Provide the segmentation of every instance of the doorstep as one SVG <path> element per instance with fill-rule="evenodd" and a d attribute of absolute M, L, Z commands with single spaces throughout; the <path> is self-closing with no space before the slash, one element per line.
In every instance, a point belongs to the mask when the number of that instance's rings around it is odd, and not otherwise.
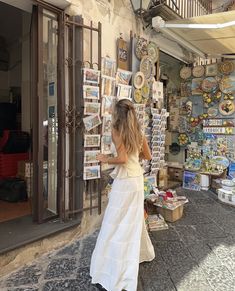
<path fill-rule="evenodd" d="M 32 216 L 29 215 L 8 221 L 0 223 L 0 255 L 26 245 L 27 244 L 37 241 L 44 238 L 58 233 L 78 225 L 81 223 L 81 217 L 64 223 L 58 220 L 54 220 L 41 224 L 34 223 L 32 220 Z"/>

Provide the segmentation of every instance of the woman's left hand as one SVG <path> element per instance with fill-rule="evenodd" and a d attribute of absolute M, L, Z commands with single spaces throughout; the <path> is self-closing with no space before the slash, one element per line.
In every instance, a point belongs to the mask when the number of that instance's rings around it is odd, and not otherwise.
<path fill-rule="evenodd" d="M 108 157 L 107 155 L 102 154 L 98 154 L 96 157 L 97 160 L 104 163 L 107 163 L 109 158 Z"/>

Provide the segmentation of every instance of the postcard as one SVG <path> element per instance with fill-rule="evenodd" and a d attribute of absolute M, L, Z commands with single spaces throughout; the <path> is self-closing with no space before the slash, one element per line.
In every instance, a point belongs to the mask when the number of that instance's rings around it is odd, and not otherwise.
<path fill-rule="evenodd" d="M 99 87 L 97 86 L 92 86 L 84 85 L 83 88 L 83 98 L 86 99 L 99 99 Z"/>
<path fill-rule="evenodd" d="M 104 57 L 103 59 L 102 57 L 102 75 L 108 76 L 111 77 L 115 77 L 116 69 L 116 61 L 108 57 Z"/>
<path fill-rule="evenodd" d="M 101 105 L 100 103 L 92 102 L 85 102 L 84 105 L 84 115 L 99 115 L 100 113 L 100 105 Z"/>
<path fill-rule="evenodd" d="M 108 154 L 112 153 L 112 140 L 111 135 L 103 135 L 101 141 L 101 152 L 105 154 Z"/>
<path fill-rule="evenodd" d="M 102 96 L 113 96 L 115 95 L 115 91 L 116 87 L 115 78 L 110 77 L 106 76 L 102 76 L 102 85 L 101 92 Z"/>
<path fill-rule="evenodd" d="M 103 118 L 102 129 L 102 133 L 106 135 L 109 135 L 107 134 L 111 135 L 112 123 L 112 116 L 110 115 L 105 115 Z"/>
<path fill-rule="evenodd" d="M 111 115 L 113 110 L 115 99 L 116 101 L 116 97 L 114 96 L 106 96 L 102 98 L 102 116 L 107 115 Z"/>
<path fill-rule="evenodd" d="M 99 115 L 93 115 L 83 118 L 84 125 L 86 130 L 89 131 L 94 128 L 101 124 L 101 120 Z"/>
<path fill-rule="evenodd" d="M 96 163 L 100 162 L 96 159 L 96 156 L 101 152 L 98 150 L 93 150 L 91 151 L 85 151 L 84 154 L 84 164 L 89 163 Z"/>
<path fill-rule="evenodd" d="M 119 84 L 128 85 L 132 76 L 132 72 L 120 69 L 118 69 L 116 75 L 116 84 Z"/>
<path fill-rule="evenodd" d="M 100 71 L 98 70 L 96 70 L 88 68 L 83 68 L 83 82 L 86 83 L 99 84 L 100 80 Z"/>
<path fill-rule="evenodd" d="M 88 180 L 101 178 L 100 177 L 100 165 L 95 165 L 97 166 L 85 166 L 84 169 L 83 176 L 84 180 Z"/>
<path fill-rule="evenodd" d="M 156 187 L 157 185 L 156 179 L 156 175 L 152 175 L 148 176 L 145 176 L 144 179 L 148 180 L 150 184 L 151 185 Z"/>
<path fill-rule="evenodd" d="M 130 99 L 131 101 L 131 98 L 132 86 L 118 84 L 117 98 L 119 99 L 126 98 Z"/>
<path fill-rule="evenodd" d="M 100 134 L 96 134 L 92 135 L 84 135 L 84 147 L 98 147 L 100 146 L 100 142 L 101 138 Z"/>

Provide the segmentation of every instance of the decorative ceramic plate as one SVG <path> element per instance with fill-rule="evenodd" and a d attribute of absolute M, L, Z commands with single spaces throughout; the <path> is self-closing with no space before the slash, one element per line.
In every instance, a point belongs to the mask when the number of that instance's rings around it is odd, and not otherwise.
<path fill-rule="evenodd" d="M 219 85 L 220 87 L 220 89 L 223 93 L 228 94 L 233 92 L 234 90 L 235 92 L 235 76 L 224 76 L 221 80 Z"/>
<path fill-rule="evenodd" d="M 233 101 L 229 100 L 224 100 L 226 101 L 222 101 L 219 105 L 219 112 L 223 115 L 228 115 L 226 116 L 233 114 L 235 110 L 235 106 Z"/>
<path fill-rule="evenodd" d="M 199 66 L 195 66 L 192 70 L 192 75 L 197 78 L 199 78 L 203 76 L 205 72 L 205 70 L 204 66 L 200 65 Z"/>
<path fill-rule="evenodd" d="M 150 90 L 150 86 L 148 82 L 145 82 L 142 88 L 141 87 L 141 91 L 143 98 L 147 99 L 148 97 L 149 99 Z"/>
<path fill-rule="evenodd" d="M 180 71 L 180 77 L 183 79 L 187 79 L 191 77 L 192 73 L 192 71 L 190 67 L 183 67 Z"/>
<path fill-rule="evenodd" d="M 180 146 L 184 146 L 188 144 L 189 143 L 189 139 L 188 135 L 184 133 L 180 133 L 178 137 L 178 141 Z"/>
<path fill-rule="evenodd" d="M 135 89 L 134 92 L 134 101 L 137 103 L 141 103 L 142 99 L 142 97 L 141 90 L 139 89 Z"/>
<path fill-rule="evenodd" d="M 217 87 L 218 89 L 218 84 L 217 80 L 213 77 L 208 77 L 206 78 L 202 81 L 202 85 L 201 86 L 203 91 L 206 92 L 211 92 L 216 91 Z"/>
<path fill-rule="evenodd" d="M 136 47 L 135 52 L 136 56 L 140 61 L 142 58 L 142 57 L 147 55 L 148 54 L 147 47 L 147 43 L 148 43 L 146 39 L 139 37 L 136 42 Z"/>
<path fill-rule="evenodd" d="M 216 108 L 210 107 L 212 108 L 209 108 L 207 112 L 208 116 L 209 117 L 214 118 L 212 117 L 216 117 L 218 113 L 218 109 Z"/>
<path fill-rule="evenodd" d="M 149 58 L 151 59 L 153 63 L 156 63 L 158 61 L 159 55 L 159 51 L 157 46 L 154 42 L 150 42 L 147 47 L 147 50 Z"/>
<path fill-rule="evenodd" d="M 222 74 L 229 74 L 233 72 L 234 70 L 234 66 L 233 62 L 229 61 L 226 61 L 224 62 L 219 65 L 219 69 Z"/>
<path fill-rule="evenodd" d="M 150 79 L 153 74 L 153 71 L 154 69 L 152 60 L 147 56 L 144 56 L 141 61 L 140 64 L 140 70 L 144 75 L 146 80 Z"/>
<path fill-rule="evenodd" d="M 144 74 L 141 72 L 137 72 L 134 77 L 134 81 L 133 81 L 135 88 L 139 89 L 143 87 L 145 80 Z"/>
<path fill-rule="evenodd" d="M 217 163 L 215 164 L 223 166 L 225 168 L 227 168 L 229 165 L 229 161 L 226 157 L 222 156 L 215 156 L 213 157 L 212 158 L 212 162 Z"/>

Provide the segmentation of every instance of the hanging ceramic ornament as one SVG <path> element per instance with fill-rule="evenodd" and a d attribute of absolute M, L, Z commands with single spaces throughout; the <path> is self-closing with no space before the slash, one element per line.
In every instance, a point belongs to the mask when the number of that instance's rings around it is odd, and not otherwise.
<path fill-rule="evenodd" d="M 147 49 L 148 55 L 154 64 L 155 63 L 158 61 L 159 55 L 159 51 L 157 45 L 153 42 L 151 42 L 147 45 Z"/>
<path fill-rule="evenodd" d="M 145 78 L 145 79 L 149 80 L 153 75 L 154 70 L 154 66 L 152 61 L 148 56 L 144 56 L 141 61 L 140 64 L 140 71 L 144 74 Z"/>
<path fill-rule="evenodd" d="M 142 97 L 141 90 L 139 89 L 135 89 L 134 92 L 134 101 L 137 103 L 141 103 L 142 99 Z"/>
<path fill-rule="evenodd" d="M 195 66 L 192 70 L 192 74 L 195 78 L 199 78 L 203 76 L 205 71 L 205 70 L 204 66 L 200 65 L 199 66 Z"/>
<path fill-rule="evenodd" d="M 219 64 L 219 71 L 223 74 L 231 74 L 234 70 L 234 63 L 230 61 L 226 61 Z"/>
<path fill-rule="evenodd" d="M 150 98 L 149 97 L 150 91 L 150 86 L 149 82 L 146 81 L 141 89 L 142 97 L 146 99 Z"/>
<path fill-rule="evenodd" d="M 148 41 L 145 39 L 141 37 L 139 37 L 138 39 L 137 37 L 135 52 L 136 56 L 140 61 L 142 58 L 142 57 L 147 55 L 148 53 L 147 49 L 147 45 Z"/>
<path fill-rule="evenodd" d="M 192 73 L 192 71 L 190 67 L 183 67 L 180 71 L 180 77 L 183 79 L 187 79 L 191 77 Z"/>
<path fill-rule="evenodd" d="M 145 77 L 143 73 L 144 72 L 137 72 L 134 77 L 134 81 L 133 81 L 135 88 L 139 89 L 143 87 L 145 81 Z"/>

